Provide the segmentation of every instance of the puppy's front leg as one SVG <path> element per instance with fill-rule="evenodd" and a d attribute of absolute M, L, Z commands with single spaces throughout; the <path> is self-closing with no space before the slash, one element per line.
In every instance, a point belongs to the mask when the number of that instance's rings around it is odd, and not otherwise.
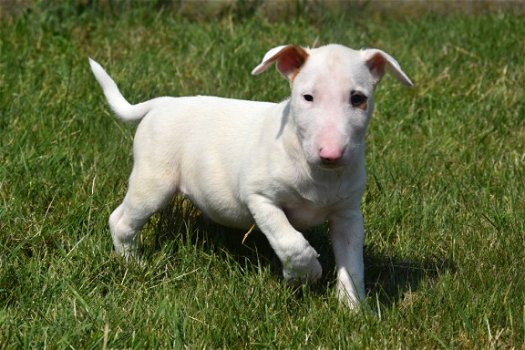
<path fill-rule="evenodd" d="M 339 300 L 346 303 L 352 308 L 358 307 L 360 301 L 365 298 L 364 277 L 363 246 L 364 246 L 364 227 L 362 214 L 358 209 L 335 214 L 330 217 L 330 229 L 333 247 L 337 268 L 337 292 Z"/>
<path fill-rule="evenodd" d="M 263 232 L 282 263 L 283 267 L 283 274 L 286 279 L 293 282 L 298 281 L 316 281 L 322 274 L 322 269 L 320 264 L 317 259 L 318 255 L 314 248 L 311 246 L 301 233 L 293 228 L 282 209 L 269 199 L 261 195 L 253 195 L 248 202 L 249 209 L 259 229 Z"/>

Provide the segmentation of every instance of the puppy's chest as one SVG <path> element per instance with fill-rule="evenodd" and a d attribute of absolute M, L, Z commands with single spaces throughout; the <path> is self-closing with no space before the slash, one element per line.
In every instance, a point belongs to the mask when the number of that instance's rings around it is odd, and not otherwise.
<path fill-rule="evenodd" d="M 294 198 L 289 198 L 289 200 L 283 203 L 282 207 L 288 219 L 292 225 L 298 229 L 304 229 L 319 225 L 325 222 L 330 214 L 340 206 L 344 200 L 336 191 L 330 191 L 320 192 L 316 191 L 314 192 L 308 192 L 301 195 L 297 194 Z"/>
<path fill-rule="evenodd" d="M 288 219 L 293 226 L 297 229 L 306 229 L 315 226 L 319 225 L 326 221 L 328 215 L 330 211 L 329 209 L 315 207 L 306 203 L 301 205 L 285 206 L 283 209 Z"/>
<path fill-rule="evenodd" d="M 297 181 L 294 186 L 288 186 L 284 191 L 279 194 L 281 206 L 291 224 L 298 229 L 304 229 L 319 225 L 325 222 L 332 213 L 342 210 L 349 205 L 354 205 L 360 201 L 360 190 L 363 184 L 355 182 L 353 178 L 348 178 L 341 176 L 332 178 L 315 181 L 306 178 L 301 181 Z"/>

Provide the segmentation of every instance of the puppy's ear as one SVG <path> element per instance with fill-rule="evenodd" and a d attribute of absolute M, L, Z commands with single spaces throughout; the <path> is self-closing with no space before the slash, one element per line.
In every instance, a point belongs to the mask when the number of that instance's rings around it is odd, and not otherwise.
<path fill-rule="evenodd" d="M 253 69 L 252 74 L 255 75 L 265 72 L 275 61 L 279 72 L 290 81 L 292 81 L 308 58 L 308 53 L 305 48 L 293 45 L 284 45 L 273 48 L 266 53 L 261 63 Z"/>
<path fill-rule="evenodd" d="M 412 87 L 414 85 L 407 75 L 404 73 L 399 64 L 394 58 L 385 52 L 378 49 L 366 49 L 360 51 L 363 58 L 366 64 L 375 80 L 376 85 L 384 75 L 386 67 L 401 83 L 407 86 Z"/>

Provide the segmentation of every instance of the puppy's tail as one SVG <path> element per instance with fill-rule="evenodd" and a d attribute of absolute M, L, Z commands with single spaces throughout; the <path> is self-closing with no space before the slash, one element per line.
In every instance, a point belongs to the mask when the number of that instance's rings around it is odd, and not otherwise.
<path fill-rule="evenodd" d="M 151 101 L 148 101 L 134 105 L 132 105 L 123 97 L 116 84 L 113 80 L 102 67 L 102 66 L 89 57 L 89 62 L 92 71 L 96 79 L 101 86 L 111 108 L 119 118 L 125 121 L 134 121 L 139 120 L 152 109 Z"/>

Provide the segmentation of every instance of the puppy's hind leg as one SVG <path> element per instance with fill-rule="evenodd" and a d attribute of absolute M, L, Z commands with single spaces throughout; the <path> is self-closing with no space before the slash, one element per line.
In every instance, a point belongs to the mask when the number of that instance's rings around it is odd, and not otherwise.
<path fill-rule="evenodd" d="M 127 260 L 133 257 L 137 257 L 137 253 L 140 229 L 146 223 L 150 216 L 164 207 L 174 195 L 176 191 L 176 180 L 174 174 L 168 174 L 162 171 L 156 172 L 147 170 L 137 164 L 136 163 L 129 179 L 129 186 L 128 191 L 122 203 L 114 210 L 109 219 L 109 224 L 115 251 L 120 255 L 124 256 Z"/>

